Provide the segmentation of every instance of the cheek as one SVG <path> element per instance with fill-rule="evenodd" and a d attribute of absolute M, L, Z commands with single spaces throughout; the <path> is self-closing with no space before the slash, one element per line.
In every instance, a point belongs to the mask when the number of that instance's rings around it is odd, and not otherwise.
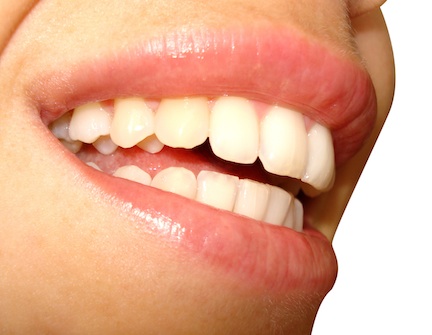
<path fill-rule="evenodd" d="M 390 109 L 394 93 L 395 77 L 394 61 L 391 43 L 385 22 L 380 9 L 376 9 L 359 17 L 353 19 L 353 28 L 355 32 L 355 38 L 361 55 L 369 72 L 376 90 L 378 105 L 378 122 L 377 126 L 381 128 L 382 124 Z"/>
<path fill-rule="evenodd" d="M 348 4 L 349 12 L 352 17 L 356 17 L 360 16 L 381 6 L 387 1 L 385 0 L 347 0 Z"/>
<path fill-rule="evenodd" d="M 10 38 L 21 22 L 30 11 L 33 7 L 38 1 L 32 0 L 15 0 L 17 1 L 0 0 L 0 17 L 2 18 L 2 22 L 0 26 L 0 53 L 4 49 Z"/>

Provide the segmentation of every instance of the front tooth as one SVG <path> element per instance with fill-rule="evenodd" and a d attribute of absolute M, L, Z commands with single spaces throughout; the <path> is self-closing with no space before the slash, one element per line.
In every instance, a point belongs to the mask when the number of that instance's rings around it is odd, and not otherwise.
<path fill-rule="evenodd" d="M 73 112 L 69 128 L 69 135 L 72 140 L 78 140 L 85 143 L 93 143 L 100 136 L 108 135 L 110 131 L 111 121 L 111 117 L 108 112 L 104 109 L 100 103 L 96 102 L 97 103 L 90 103 L 76 108 Z"/>
<path fill-rule="evenodd" d="M 114 105 L 114 116 L 111 128 L 111 140 L 122 148 L 131 148 L 148 136 L 154 133 L 154 112 L 150 109 L 142 98 L 134 98 L 116 99 Z"/>
<path fill-rule="evenodd" d="M 197 181 L 195 175 L 191 171 L 181 167 L 171 167 L 161 171 L 154 177 L 152 181 L 151 186 L 156 188 L 183 196 L 192 199 L 194 199 L 196 195 L 197 185 Z"/>
<path fill-rule="evenodd" d="M 239 179 L 238 177 L 210 171 L 202 171 L 198 174 L 197 181 L 198 186 L 196 200 L 205 204 L 221 209 L 232 211 L 234 207 Z"/>
<path fill-rule="evenodd" d="M 151 184 L 151 176 L 147 173 L 138 167 L 134 165 L 126 165 L 128 166 L 123 166 L 119 168 L 114 172 L 113 176 L 133 181 L 147 186 Z"/>
<path fill-rule="evenodd" d="M 246 179 L 239 180 L 238 190 L 233 212 L 239 214 L 258 220 L 262 220 L 264 218 L 268 204 L 269 192 L 270 191 L 268 186 L 264 184 L 254 181 Z"/>
<path fill-rule="evenodd" d="M 293 199 L 292 195 L 284 190 L 278 187 L 270 186 L 270 191 L 267 209 L 265 215 L 263 219 L 265 222 L 277 225 L 282 225 L 287 215 L 291 203 Z"/>
<path fill-rule="evenodd" d="M 335 168 L 334 150 L 332 136 L 330 130 L 317 123 L 309 130 L 308 137 L 308 158 L 305 172 L 302 178 L 302 181 L 311 185 L 318 190 L 324 190 L 330 186 L 333 180 Z"/>
<path fill-rule="evenodd" d="M 238 163 L 248 164 L 253 163 L 257 159 L 259 143 L 259 124 L 257 115 L 251 102 L 246 99 L 237 97 L 223 97 L 217 100 L 211 112 L 209 136 L 210 143 L 214 154 L 222 159 Z"/>
<path fill-rule="evenodd" d="M 262 121 L 261 125 L 259 157 L 264 167 L 267 171 L 278 175 L 289 176 L 295 178 L 302 178 L 306 166 L 307 154 L 307 135 L 305 127 L 303 114 L 284 108 L 274 106 L 268 112 Z"/>
<path fill-rule="evenodd" d="M 93 144 L 93 145 L 101 154 L 105 155 L 109 155 L 115 152 L 118 146 L 111 140 L 110 136 L 100 136 Z"/>
<path fill-rule="evenodd" d="M 210 113 L 207 98 L 199 97 L 194 98 L 163 99 L 160 103 L 155 116 L 155 133 L 160 141 L 166 145 L 175 148 L 182 148 L 191 149 L 205 142 L 208 136 L 209 123 Z"/>

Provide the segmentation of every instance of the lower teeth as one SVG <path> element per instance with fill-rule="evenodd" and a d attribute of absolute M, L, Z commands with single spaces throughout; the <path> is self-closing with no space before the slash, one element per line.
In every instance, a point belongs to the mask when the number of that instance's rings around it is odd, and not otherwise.
<path fill-rule="evenodd" d="M 189 170 L 182 167 L 170 167 L 162 170 L 152 178 L 147 172 L 134 165 L 129 165 L 118 168 L 112 176 L 126 179 L 186 197 L 219 209 L 225 210 L 257 220 L 276 225 L 288 227 L 302 232 L 303 226 L 303 208 L 301 202 L 292 195 L 281 188 L 247 179 L 240 179 L 234 176 L 212 171 L 202 171 L 196 176 Z M 96 169 L 101 170 L 95 163 L 89 161 L 88 165 Z"/>

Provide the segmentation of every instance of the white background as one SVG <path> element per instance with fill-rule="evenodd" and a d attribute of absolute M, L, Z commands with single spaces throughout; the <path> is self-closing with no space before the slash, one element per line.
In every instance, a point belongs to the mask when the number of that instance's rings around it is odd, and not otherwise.
<path fill-rule="evenodd" d="M 432 56 L 431 48 L 432 38 L 432 22 L 429 0 L 389 0 L 382 8 L 391 35 L 395 56 L 397 80 L 394 104 L 383 130 L 343 218 L 333 244 L 339 261 L 339 274 L 334 288 L 325 299 L 317 318 L 313 335 L 335 335 L 432 334 L 432 167 L 432 102 Z"/>

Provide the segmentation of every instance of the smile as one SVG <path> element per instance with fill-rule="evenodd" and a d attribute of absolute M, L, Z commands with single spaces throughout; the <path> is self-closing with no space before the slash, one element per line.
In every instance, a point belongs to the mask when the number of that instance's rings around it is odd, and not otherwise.
<path fill-rule="evenodd" d="M 169 99 L 147 102 L 141 98 L 125 98 L 103 103 L 91 103 L 77 108 L 51 123 L 50 128 L 54 135 L 71 151 L 83 159 L 86 163 L 113 175 L 180 195 L 215 207 L 269 223 L 286 226 L 301 231 L 303 224 L 303 209 L 299 200 L 289 190 L 298 188 L 301 184 L 277 176 L 296 178 L 321 191 L 329 187 L 334 177 L 334 156 L 332 138 L 328 129 L 303 117 L 301 113 L 277 106 L 268 106 L 237 97 L 223 97 L 212 100 L 201 97 Z M 143 157 L 147 154 L 158 154 L 164 147 L 190 149 L 200 146 L 208 140 L 214 154 L 223 160 L 234 163 L 253 165 L 258 158 L 269 175 L 266 179 L 279 180 L 285 189 L 216 171 L 199 170 L 197 176 L 178 162 L 162 170 L 160 160 L 157 168 Z M 118 148 L 128 149 L 137 146 L 145 152 L 135 155 L 135 160 L 140 162 L 140 166 L 121 163 L 129 154 L 127 150 L 120 154 L 114 155 Z M 93 151 L 83 149 L 83 143 L 91 144 L 101 155 L 112 156 L 108 161 Z"/>
<path fill-rule="evenodd" d="M 336 262 L 330 242 L 310 226 L 310 213 L 303 213 L 302 198 L 328 191 L 337 175 L 337 168 L 357 152 L 370 132 L 375 118 L 376 102 L 372 84 L 365 71 L 352 61 L 330 51 L 325 47 L 289 32 L 275 32 L 271 38 L 258 32 L 183 31 L 147 41 L 120 54 L 108 54 L 95 61 L 84 61 L 68 72 L 59 70 L 45 75 L 30 91 L 35 98 L 43 123 L 67 149 L 63 154 L 94 193 L 131 217 L 145 233 L 154 234 L 204 257 L 205 261 L 258 285 L 277 291 L 316 285 L 318 291 L 327 292 L 333 284 L 336 273 Z"/>

